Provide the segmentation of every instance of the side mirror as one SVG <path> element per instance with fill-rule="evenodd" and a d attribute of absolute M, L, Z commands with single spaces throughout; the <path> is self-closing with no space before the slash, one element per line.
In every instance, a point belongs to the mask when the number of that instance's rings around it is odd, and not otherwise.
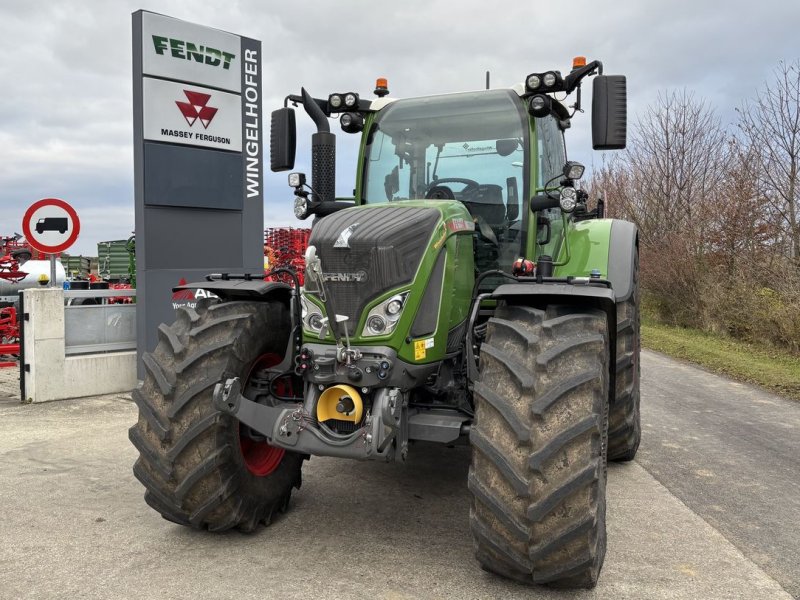
<path fill-rule="evenodd" d="M 593 150 L 607 150 L 624 149 L 626 145 L 627 119 L 627 106 L 626 77 L 622 75 L 613 75 L 605 76 L 599 75 L 594 78 L 593 85 L 592 112 L 592 128 Z"/>
<path fill-rule="evenodd" d="M 270 154 L 271 168 L 273 172 L 285 171 L 294 168 L 296 145 L 296 125 L 294 109 L 286 107 L 271 112 L 270 147 Z"/>
<path fill-rule="evenodd" d="M 519 141 L 515 138 L 508 139 L 504 139 L 496 140 L 496 151 L 500 156 L 505 157 L 511 155 L 519 146 Z"/>

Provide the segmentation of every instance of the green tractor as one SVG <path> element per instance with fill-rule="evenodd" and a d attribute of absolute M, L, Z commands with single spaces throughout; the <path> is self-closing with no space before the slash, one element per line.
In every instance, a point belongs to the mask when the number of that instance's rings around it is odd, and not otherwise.
<path fill-rule="evenodd" d="M 586 193 L 576 186 L 584 167 L 566 159 L 563 133 L 580 107 L 581 81 L 593 75 L 592 128 L 594 149 L 623 149 L 626 137 L 626 84 L 624 76 L 604 76 L 601 62 L 578 61 L 566 76 L 556 71 L 530 74 L 519 87 L 394 100 L 381 79 L 371 100 L 349 91 L 318 100 L 302 89 L 271 115 L 271 170 L 292 170 L 296 144 L 294 107 L 301 105 L 319 130 L 312 137 L 312 185 L 299 173 L 289 174 L 298 218 L 314 217 L 302 285 L 292 269 L 278 269 L 293 284 L 264 281 L 262 274 L 215 274 L 185 287 L 213 292 L 220 299 L 179 310 L 174 325 L 160 325 L 156 351 L 144 355 L 145 381 L 134 393 L 140 416 L 129 437 L 140 453 L 133 472 L 146 488 L 145 502 L 170 521 L 200 529 L 252 531 L 288 506 L 291 490 L 300 486 L 302 462 L 312 455 L 383 461 L 405 461 L 410 453 L 432 447 L 417 441 L 472 444 L 472 460 L 467 483 L 471 496 L 470 522 L 477 559 L 484 569 L 519 581 L 567 587 L 594 587 L 606 552 L 605 499 L 607 460 L 632 460 L 639 444 L 639 340 L 637 231 L 631 223 L 603 218 L 603 203 L 589 210 Z M 354 198 L 335 198 L 335 139 L 328 119 L 337 117 L 344 132 L 361 136 Z M 574 93 L 575 101 L 569 108 L 560 100 Z"/>

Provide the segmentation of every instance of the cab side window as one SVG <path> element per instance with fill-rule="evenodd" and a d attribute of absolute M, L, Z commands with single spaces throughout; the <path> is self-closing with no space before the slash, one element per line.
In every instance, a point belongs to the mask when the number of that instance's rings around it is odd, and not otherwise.
<path fill-rule="evenodd" d="M 551 179 L 555 179 L 550 185 L 558 185 L 558 180 L 561 175 L 566 159 L 566 153 L 562 131 L 558 128 L 555 118 L 551 116 L 535 119 L 537 134 L 539 161 L 540 168 L 538 169 L 536 187 L 541 190 Z"/>

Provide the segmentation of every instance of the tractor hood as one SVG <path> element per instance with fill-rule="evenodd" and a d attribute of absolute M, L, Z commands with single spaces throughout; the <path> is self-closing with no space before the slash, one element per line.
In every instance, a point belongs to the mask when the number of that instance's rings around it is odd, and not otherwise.
<path fill-rule="evenodd" d="M 393 348 L 401 359 L 411 362 L 430 362 L 441 358 L 459 342 L 469 306 L 474 278 L 473 243 L 473 222 L 464 205 L 456 201 L 409 200 L 352 207 L 327 216 L 315 222 L 309 241 L 320 260 L 330 308 L 338 315 L 347 316 L 346 327 L 349 338 L 355 344 Z M 321 318 L 326 310 L 318 295 L 311 289 L 304 291 L 308 318 L 304 318 L 304 328 L 307 341 L 333 343 L 331 332 L 322 341 L 308 320 L 315 310 Z M 391 310 L 387 303 L 397 299 L 401 304 L 400 313 L 396 302 Z M 383 331 L 381 321 L 387 326 Z"/>
<path fill-rule="evenodd" d="M 354 337 L 359 317 L 369 301 L 386 291 L 412 282 L 442 214 L 436 208 L 380 206 L 373 208 L 355 208 L 343 210 L 323 218 L 314 227 L 308 244 L 315 246 L 320 257 L 327 289 L 337 313 L 348 317 L 348 333 Z"/>

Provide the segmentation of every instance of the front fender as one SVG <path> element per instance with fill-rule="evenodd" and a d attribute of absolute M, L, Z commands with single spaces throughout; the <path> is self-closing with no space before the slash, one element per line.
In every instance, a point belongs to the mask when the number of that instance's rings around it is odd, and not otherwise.
<path fill-rule="evenodd" d="M 611 282 L 616 303 L 627 300 L 633 291 L 635 255 L 638 250 L 638 230 L 633 223 L 616 219 L 598 219 L 571 223 L 566 232 L 565 242 L 561 246 L 558 262 L 566 264 L 556 267 L 554 275 L 558 277 L 576 276 L 583 277 L 589 276 L 593 270 L 599 271 L 601 278 L 607 279 Z"/>

